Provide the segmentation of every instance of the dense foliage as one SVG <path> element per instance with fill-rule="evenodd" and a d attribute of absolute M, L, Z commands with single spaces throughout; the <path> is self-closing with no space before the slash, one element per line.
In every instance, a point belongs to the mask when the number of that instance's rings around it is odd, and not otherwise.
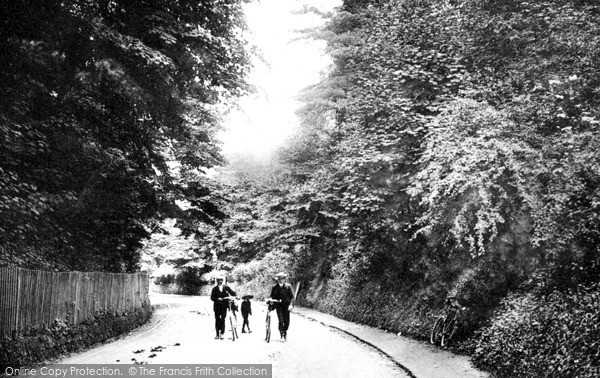
<path fill-rule="evenodd" d="M 244 291 L 260 294 L 276 271 L 288 270 L 293 281 L 302 282 L 302 302 L 350 319 L 424 338 L 445 297 L 456 294 L 467 310 L 458 335 L 464 351 L 474 354 L 479 365 L 502 375 L 584 375 L 600 365 L 598 353 L 590 348 L 597 336 L 600 223 L 600 4 L 584 0 L 347 0 L 318 37 L 326 39 L 334 65 L 321 82 L 303 93 L 302 126 L 276 161 L 266 166 L 236 159 L 214 184 L 202 177 L 202 168 L 222 162 L 213 136 L 223 104 L 245 90 L 246 53 L 240 32 L 240 3 L 232 0 L 174 1 L 69 1 L 58 3 L 13 2 L 1 18 L 1 54 L 5 68 L 0 74 L 0 247 L 3 261 L 38 266 L 135 270 L 140 243 L 161 218 L 177 216 L 184 236 L 198 235 L 202 241 L 197 251 L 206 262 L 218 254 L 217 270 L 236 265 L 230 276 L 244 283 Z M 185 281 L 195 283 L 199 272 L 193 272 Z"/>
<path fill-rule="evenodd" d="M 0 53 L 3 68 L 0 76 L 0 262 L 25 266 L 63 269 L 129 271 L 137 269 L 141 243 L 164 217 L 178 217 L 188 234 L 201 222 L 212 222 L 222 216 L 203 177 L 202 169 L 223 162 L 213 135 L 228 101 L 246 90 L 244 78 L 247 70 L 248 54 L 242 34 L 242 13 L 240 0 L 174 0 L 108 1 L 71 0 L 67 1 L 12 1 L 4 5 L 0 23 Z M 186 201 L 182 211 L 175 201 Z"/>
<path fill-rule="evenodd" d="M 66 353 L 76 353 L 126 334 L 146 323 L 153 314 L 153 308 L 149 306 L 145 306 L 120 313 L 116 313 L 112 311 L 99 311 L 94 317 L 76 325 L 66 322 L 58 317 L 52 324 L 49 324 L 41 330 L 33 331 L 16 339 L 4 339 L 0 341 L 0 367 L 4 372 L 7 367 L 20 366 L 35 366 L 50 360 L 64 357 Z"/>
<path fill-rule="evenodd" d="M 566 293 L 554 292 L 549 295 L 538 296 L 530 294 L 513 295 L 507 300 L 498 316 L 492 318 L 492 325 L 484 331 L 475 350 L 474 359 L 483 369 L 495 371 L 501 377 L 520 376 L 590 377 L 597 376 L 599 366 L 600 352 L 597 347 L 600 334 L 600 313 L 597 309 L 600 305 L 600 295 L 596 284 L 589 287 L 582 287 Z"/>
<path fill-rule="evenodd" d="M 519 1 L 433 1 L 411 0 L 347 1 L 319 36 L 326 39 L 335 64 L 323 81 L 305 92 L 301 129 L 281 155 L 281 165 L 272 183 L 285 182 L 285 190 L 274 192 L 246 191 L 253 203 L 273 204 L 268 211 L 257 212 L 247 221 L 264 225 L 260 240 L 232 246 L 226 254 L 243 263 L 253 257 L 263 259 L 238 266 L 233 274 L 245 281 L 261 282 L 274 266 L 288 268 L 294 280 L 303 281 L 303 302 L 354 320 L 425 338 L 432 319 L 448 295 L 456 295 L 468 309 L 458 337 L 464 339 L 463 350 L 477 353 L 479 364 L 502 374 L 535 376 L 538 368 L 556 362 L 556 375 L 599 365 L 598 357 L 582 347 L 572 354 L 586 356 L 574 361 L 569 350 L 556 346 L 561 338 L 586 339 L 597 333 L 597 328 L 568 323 L 579 316 L 599 312 L 598 303 L 574 289 L 580 286 L 596 288 L 600 270 L 598 206 L 600 163 L 598 129 L 600 125 L 600 7 L 596 2 L 575 0 Z M 560 332 L 536 336 L 535 340 L 552 344 L 538 354 L 530 332 L 540 334 L 544 319 L 560 316 L 566 323 Z M 523 316 L 528 310 L 520 311 L 522 297 L 508 293 L 523 289 L 537 317 L 512 319 L 513 311 Z M 522 355 L 506 346 L 524 345 Z M 226 226 L 234 232 L 237 223 L 230 218 Z M 571 302 L 574 313 L 564 313 Z"/>

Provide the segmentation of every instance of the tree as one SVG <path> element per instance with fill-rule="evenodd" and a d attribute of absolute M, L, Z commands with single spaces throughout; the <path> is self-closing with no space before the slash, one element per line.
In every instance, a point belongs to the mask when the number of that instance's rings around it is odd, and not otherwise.
<path fill-rule="evenodd" d="M 196 198 L 203 183 L 202 169 L 223 161 L 214 137 L 221 111 L 232 98 L 244 92 L 248 57 L 241 31 L 242 25 L 241 1 L 95 1 L 73 0 L 57 3 L 15 1 L 6 6 L 1 24 L 1 49 L 6 69 L 0 74 L 3 91 L 0 97 L 2 146 L 1 159 L 2 181 L 0 202 L 3 261 L 24 265 L 79 269 L 135 270 L 138 265 L 140 244 L 160 218 L 196 212 L 206 219 L 219 214 L 205 189 L 203 201 L 195 201 L 187 211 L 180 210 L 174 203 L 190 194 Z"/>

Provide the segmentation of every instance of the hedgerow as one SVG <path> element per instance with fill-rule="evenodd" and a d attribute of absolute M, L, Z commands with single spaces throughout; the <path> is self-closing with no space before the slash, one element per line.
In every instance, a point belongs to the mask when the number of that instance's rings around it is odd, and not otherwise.
<path fill-rule="evenodd" d="M 597 284 L 564 292 L 554 291 L 548 294 L 525 293 L 509 295 L 505 300 L 488 328 L 484 329 L 476 347 L 473 357 L 476 365 L 497 375 L 503 377 L 597 377 L 600 372 L 600 293 Z"/>

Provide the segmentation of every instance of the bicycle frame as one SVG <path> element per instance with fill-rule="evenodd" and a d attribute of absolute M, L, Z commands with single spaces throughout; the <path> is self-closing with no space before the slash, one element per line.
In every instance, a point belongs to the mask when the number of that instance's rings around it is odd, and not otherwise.
<path fill-rule="evenodd" d="M 265 321 L 266 331 L 265 341 L 268 343 L 270 342 L 271 334 L 271 314 L 274 309 L 274 302 L 267 301 L 267 312 Z"/>
<path fill-rule="evenodd" d="M 445 317 L 444 318 L 444 324 L 448 324 L 451 321 L 457 319 L 459 310 L 455 308 L 450 308 L 452 309 L 448 309 Z"/>
<path fill-rule="evenodd" d="M 450 339 L 454 334 L 457 328 L 457 324 L 459 319 L 459 315 L 460 309 L 452 307 L 447 307 L 443 316 L 438 317 L 431 331 L 430 338 L 430 342 L 433 344 L 440 342 L 442 347 L 446 345 Z"/>
<path fill-rule="evenodd" d="M 460 310 L 457 308 L 449 308 L 446 317 L 443 324 L 442 332 L 442 336 L 440 344 L 443 347 L 447 345 L 449 341 L 454 335 L 458 327 L 459 315 Z"/>
<path fill-rule="evenodd" d="M 232 332 L 232 340 L 234 341 L 238 338 L 236 326 L 237 320 L 237 316 L 235 324 L 233 319 L 234 315 L 232 309 L 232 300 L 228 299 L 228 308 L 227 317 L 229 318 L 231 330 Z"/>

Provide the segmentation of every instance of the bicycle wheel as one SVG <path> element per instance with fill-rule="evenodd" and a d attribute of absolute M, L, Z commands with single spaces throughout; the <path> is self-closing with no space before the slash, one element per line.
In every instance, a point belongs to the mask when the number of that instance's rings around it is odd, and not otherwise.
<path fill-rule="evenodd" d="M 451 321 L 444 325 L 444 329 L 442 333 L 441 344 L 442 347 L 445 347 L 448 343 L 455 333 L 457 329 L 457 324 L 456 319 L 452 319 Z"/>
<path fill-rule="evenodd" d="M 236 330 L 234 325 L 233 318 L 232 316 L 229 317 L 230 323 L 232 334 L 232 340 L 235 341 L 236 339 Z"/>
<path fill-rule="evenodd" d="M 266 335 L 265 339 L 268 344 L 270 342 L 271 332 L 271 318 L 270 313 L 268 313 L 266 319 Z"/>
<path fill-rule="evenodd" d="M 443 332 L 443 320 L 444 319 L 440 318 L 435 323 L 431 331 L 430 338 L 430 343 L 435 345 L 436 344 L 441 340 Z"/>

